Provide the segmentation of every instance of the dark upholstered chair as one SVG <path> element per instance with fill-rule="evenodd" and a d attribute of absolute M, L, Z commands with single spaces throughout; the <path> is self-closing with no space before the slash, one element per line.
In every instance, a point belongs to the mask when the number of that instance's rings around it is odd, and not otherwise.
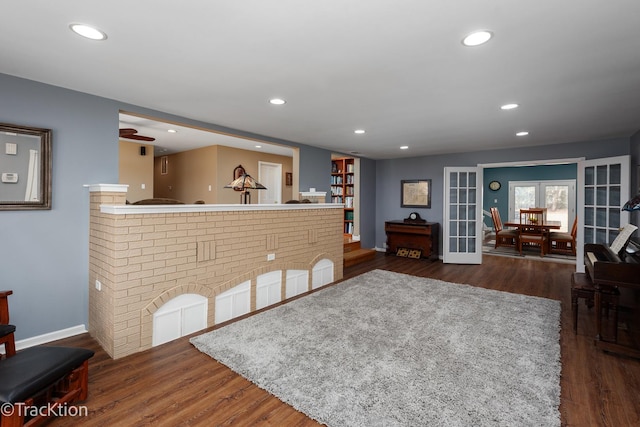
<path fill-rule="evenodd" d="M 491 207 L 490 211 L 494 226 L 495 232 L 495 249 L 499 246 L 504 246 L 517 247 L 519 234 L 518 230 L 510 229 L 504 229 L 498 209 L 495 207 Z"/>
<path fill-rule="evenodd" d="M 151 198 L 149 199 L 145 199 L 137 201 L 133 203 L 130 204 L 134 205 L 167 205 L 182 204 L 186 204 L 183 202 L 178 200 L 166 198 Z"/>
<path fill-rule="evenodd" d="M 85 348 L 36 346 L 16 352 L 13 337 L 14 326 L 10 333 L 11 338 L 9 346 L 3 339 L 6 348 L 7 358 L 0 360 L 0 405 L 3 409 L 0 415 L 0 427 L 33 426 L 40 424 L 50 417 L 58 413 L 57 409 L 63 405 L 69 405 L 86 399 L 88 395 L 88 361 L 95 353 Z M 8 309 L 7 296 L 12 294 L 12 291 L 0 291 L 0 316 L 3 326 L 8 326 Z"/>

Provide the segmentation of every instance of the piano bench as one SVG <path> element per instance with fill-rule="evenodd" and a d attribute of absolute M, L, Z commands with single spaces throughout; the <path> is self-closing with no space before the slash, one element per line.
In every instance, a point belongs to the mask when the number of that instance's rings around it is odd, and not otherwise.
<path fill-rule="evenodd" d="M 585 273 L 573 272 L 571 279 L 571 301 L 573 321 L 573 326 L 574 334 L 577 334 L 578 298 L 585 298 L 585 305 L 590 308 L 594 305 L 595 294 L 596 290 L 588 275 Z M 602 305 L 606 311 L 607 317 L 610 306 L 616 311 L 620 294 L 618 288 L 601 288 Z"/>

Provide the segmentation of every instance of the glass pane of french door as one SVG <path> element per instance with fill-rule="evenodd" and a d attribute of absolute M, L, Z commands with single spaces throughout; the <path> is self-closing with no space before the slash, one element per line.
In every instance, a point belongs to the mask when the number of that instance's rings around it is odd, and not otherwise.
<path fill-rule="evenodd" d="M 584 243 L 595 243 L 610 244 L 617 236 L 622 225 L 621 220 L 621 206 L 626 200 L 622 200 L 621 195 L 622 180 L 621 173 L 621 163 L 588 166 L 585 167 L 584 204 Z"/>
<path fill-rule="evenodd" d="M 544 197 L 545 203 L 544 205 L 547 209 L 547 219 L 553 221 L 559 221 L 562 223 L 560 231 L 564 232 L 568 232 L 573 222 L 569 225 L 570 211 L 574 206 L 569 207 L 570 193 L 570 185 L 543 185 L 544 191 Z"/>
<path fill-rule="evenodd" d="M 538 184 L 532 185 L 514 185 L 514 204 L 513 202 L 514 209 L 514 215 L 510 220 L 520 219 L 519 218 L 518 214 L 521 209 L 525 209 L 535 207 L 540 207 L 538 203 L 539 196 L 538 193 Z"/>

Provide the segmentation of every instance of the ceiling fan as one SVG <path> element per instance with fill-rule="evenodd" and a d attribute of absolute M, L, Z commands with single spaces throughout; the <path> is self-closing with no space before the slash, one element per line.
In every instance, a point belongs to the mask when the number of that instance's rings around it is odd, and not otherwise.
<path fill-rule="evenodd" d="M 137 134 L 137 130 L 132 128 L 121 128 L 123 129 L 119 129 L 119 135 L 121 138 L 138 140 L 142 141 L 146 141 L 150 142 L 155 140 L 155 138 L 146 136 L 140 135 Z"/>

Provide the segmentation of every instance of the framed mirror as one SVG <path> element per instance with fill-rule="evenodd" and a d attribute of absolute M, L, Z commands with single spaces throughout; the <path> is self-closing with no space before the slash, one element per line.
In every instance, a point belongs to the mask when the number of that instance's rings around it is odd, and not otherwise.
<path fill-rule="evenodd" d="M 0 123 L 0 210 L 20 210 L 51 209 L 51 167 L 52 163 L 51 148 L 51 129 L 45 129 Z"/>

